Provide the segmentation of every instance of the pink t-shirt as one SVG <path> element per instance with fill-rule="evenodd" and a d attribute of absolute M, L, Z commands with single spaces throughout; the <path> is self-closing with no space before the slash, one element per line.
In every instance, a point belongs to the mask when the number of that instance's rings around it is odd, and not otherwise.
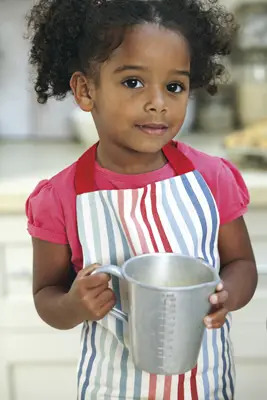
<path fill-rule="evenodd" d="M 27 200 L 26 207 L 26 212 L 28 219 L 28 232 L 34 237 L 47 241 L 59 244 L 69 244 L 72 254 L 72 262 L 77 272 L 82 266 L 82 251 L 78 236 L 76 213 L 76 196 L 74 182 L 76 162 L 50 179 L 41 181 Z M 241 216 L 246 212 L 249 201 L 249 196 L 247 188 L 238 170 L 229 162 L 221 158 L 210 156 L 179 142 L 177 146 L 191 161 L 196 169 L 200 172 L 207 183 L 215 199 L 219 212 L 221 224 L 225 224 L 232 221 Z M 100 167 L 96 161 L 95 168 L 95 190 L 130 189 L 143 187 L 149 184 L 175 176 L 175 172 L 168 163 L 160 169 L 152 172 L 135 175 L 126 175 L 113 172 Z"/>

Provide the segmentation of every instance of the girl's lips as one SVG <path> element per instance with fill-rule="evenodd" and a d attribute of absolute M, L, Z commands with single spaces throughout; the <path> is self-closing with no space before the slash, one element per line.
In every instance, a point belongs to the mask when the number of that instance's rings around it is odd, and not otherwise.
<path fill-rule="evenodd" d="M 164 135 L 168 129 L 168 126 L 163 124 L 146 124 L 142 125 L 136 125 L 141 131 L 149 135 L 153 135 L 158 136 Z"/>

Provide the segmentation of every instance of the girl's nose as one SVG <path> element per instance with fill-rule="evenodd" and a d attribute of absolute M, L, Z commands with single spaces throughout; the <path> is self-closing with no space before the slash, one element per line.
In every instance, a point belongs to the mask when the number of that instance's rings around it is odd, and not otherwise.
<path fill-rule="evenodd" d="M 163 113 L 165 113 L 167 110 L 166 100 L 165 95 L 161 89 L 159 88 L 155 88 L 151 90 L 148 93 L 144 108 L 146 112 Z"/>

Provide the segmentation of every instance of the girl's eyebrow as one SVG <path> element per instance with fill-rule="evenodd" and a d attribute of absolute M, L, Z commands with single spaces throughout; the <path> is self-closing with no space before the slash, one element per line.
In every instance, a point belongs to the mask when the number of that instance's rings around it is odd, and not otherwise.
<path fill-rule="evenodd" d="M 143 66 L 135 65 L 124 65 L 117 67 L 114 71 L 115 74 L 127 71 L 133 71 L 131 70 L 140 71 L 148 71 L 148 68 Z M 189 77 L 190 77 L 190 72 L 186 70 L 183 70 L 175 69 L 170 71 L 171 74 L 183 75 Z"/>
<path fill-rule="evenodd" d="M 147 68 L 142 66 L 134 65 L 124 65 L 120 66 L 114 70 L 114 73 L 118 73 L 123 72 L 129 70 L 148 71 L 147 70 L 149 69 Z"/>

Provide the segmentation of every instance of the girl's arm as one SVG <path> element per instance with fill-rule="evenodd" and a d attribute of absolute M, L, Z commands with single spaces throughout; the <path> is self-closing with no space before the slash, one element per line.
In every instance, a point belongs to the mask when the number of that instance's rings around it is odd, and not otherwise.
<path fill-rule="evenodd" d="M 247 304 L 253 296 L 256 289 L 258 278 L 256 264 L 248 232 L 243 217 L 240 218 L 222 226 L 219 233 L 219 252 L 221 259 L 221 277 L 224 283 L 224 287 L 228 292 L 228 298 L 226 305 L 229 311 L 238 310 Z"/>
<path fill-rule="evenodd" d="M 115 298 L 114 294 L 108 287 L 109 277 L 105 274 L 99 274 L 90 276 L 90 272 L 97 267 L 95 265 L 89 266 L 78 273 L 76 278 L 70 289 L 69 286 L 69 269 L 71 257 L 69 246 L 56 244 L 33 238 L 33 293 L 35 306 L 39 315 L 46 323 L 55 328 L 60 329 L 70 329 L 76 326 L 85 320 L 97 320 L 103 318 L 115 304 Z"/>
<path fill-rule="evenodd" d="M 204 319 L 205 323 L 208 328 L 218 328 L 223 325 L 227 312 L 237 310 L 246 305 L 252 298 L 256 289 L 257 283 L 257 272 L 255 260 L 248 232 L 243 217 L 237 219 L 220 227 L 219 236 L 219 251 L 221 262 L 221 266 L 220 275 L 222 280 L 223 286 L 219 286 L 217 293 L 211 296 L 211 302 L 214 307 L 212 313 Z"/>

